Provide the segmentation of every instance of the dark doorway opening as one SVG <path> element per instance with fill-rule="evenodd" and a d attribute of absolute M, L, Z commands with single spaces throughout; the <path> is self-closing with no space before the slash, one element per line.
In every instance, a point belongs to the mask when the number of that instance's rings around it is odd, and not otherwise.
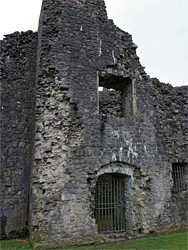
<path fill-rule="evenodd" d="M 95 208 L 95 214 L 96 222 L 98 226 L 98 231 L 101 232 L 123 232 L 126 230 L 125 217 L 125 176 L 120 174 L 104 174 L 98 178 L 98 180 L 96 184 L 96 194 L 95 199 L 96 203 Z"/>

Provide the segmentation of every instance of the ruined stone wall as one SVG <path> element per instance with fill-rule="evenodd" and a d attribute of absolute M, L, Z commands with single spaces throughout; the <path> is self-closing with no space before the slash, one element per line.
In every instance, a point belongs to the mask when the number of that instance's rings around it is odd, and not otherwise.
<path fill-rule="evenodd" d="M 0 41 L 0 74 L 1 106 L 1 187 L 0 191 L 1 195 L 0 213 L 1 221 L 1 238 L 13 238 L 23 236 L 28 229 L 27 225 L 28 221 L 28 210 L 29 194 L 30 176 L 32 149 L 34 122 L 35 81 L 37 34 L 30 31 L 23 33 L 17 32 L 11 35 L 7 35 L 3 41 Z"/>
<path fill-rule="evenodd" d="M 171 85 L 167 84 L 160 83 L 157 79 L 152 79 L 151 91 L 153 91 L 156 97 L 157 104 L 156 107 L 158 113 L 157 117 L 159 121 L 161 127 L 163 131 L 162 135 L 167 155 L 168 155 L 169 159 L 172 163 L 179 162 L 188 162 L 188 154 L 187 156 L 188 143 L 187 139 L 188 135 L 188 86 L 176 87 L 172 87 Z"/>
<path fill-rule="evenodd" d="M 2 159 L 1 184 L 2 196 L 1 227 L 3 237 L 17 237 L 25 230 L 28 219 L 28 204 L 30 216 L 29 220 L 30 238 L 34 249 L 63 247 L 93 243 L 111 242 L 132 238 L 142 234 L 181 228 L 186 225 L 186 190 L 173 195 L 172 163 L 181 162 L 186 166 L 186 183 L 188 178 L 187 172 L 187 87 L 177 88 L 163 84 L 147 75 L 140 63 L 136 51 L 137 46 L 133 43 L 131 35 L 119 29 L 108 19 L 103 0 L 44 0 L 41 13 L 38 34 L 30 32 L 12 34 L 0 42 L 2 50 L 0 61 L 1 65 L 1 133 Z M 126 232 L 99 234 L 95 218 L 95 191 L 98 178 L 103 174 L 122 174 L 126 179 L 125 188 L 126 206 Z M 28 198 L 30 181 L 31 185 L 30 203 Z M 33 155 L 32 172 L 30 177 L 31 159 Z M 99 91 L 98 87 L 103 87 L 103 91 Z M 32 141 L 35 145 L 32 153 Z"/>
<path fill-rule="evenodd" d="M 188 172 L 188 86 L 176 87 L 172 87 L 171 85 L 162 83 L 157 79 L 152 79 L 152 82 L 150 90 L 155 96 L 156 99 L 155 108 L 157 111 L 158 126 L 157 124 L 156 129 L 158 133 L 162 140 L 161 144 L 163 144 L 167 156 L 170 163 L 170 171 L 172 174 L 172 164 L 177 163 L 183 164 L 185 171 L 185 181 L 187 184 Z M 184 191 L 179 193 L 175 193 L 171 195 L 171 200 L 170 205 L 171 209 L 171 213 L 174 219 L 174 226 L 179 226 L 186 223 L 188 214 L 187 215 L 188 207 L 187 200 L 188 192 Z"/>
<path fill-rule="evenodd" d="M 132 178 L 130 189 L 126 194 L 129 201 L 127 213 L 128 222 L 128 231 L 119 235 L 120 240 L 141 233 L 149 233 L 163 228 L 167 230 L 174 225 L 174 215 L 171 208 L 172 198 L 172 167 L 167 154 L 163 137 L 163 125 L 158 118 L 159 110 L 155 107 L 159 104 L 155 93 L 151 90 L 150 79 L 145 73 L 136 54 L 136 45 L 132 42 L 132 38 L 129 34 L 118 29 L 107 17 L 103 0 L 78 1 L 57 1 L 45 0 L 43 4 L 40 21 L 39 32 L 37 96 L 36 105 L 36 125 L 35 148 L 32 185 L 32 194 L 30 206 L 31 216 L 31 240 L 34 248 L 46 247 L 47 248 L 103 242 L 113 242 L 117 235 L 111 234 L 99 234 L 94 216 L 94 203 L 96 180 L 103 173 L 120 173 Z M 105 111 L 100 113 L 100 94 L 98 90 L 99 85 L 122 92 L 122 103 L 118 101 L 123 111 L 120 115 L 107 105 L 109 113 Z M 104 97 L 109 99 L 109 95 Z"/>

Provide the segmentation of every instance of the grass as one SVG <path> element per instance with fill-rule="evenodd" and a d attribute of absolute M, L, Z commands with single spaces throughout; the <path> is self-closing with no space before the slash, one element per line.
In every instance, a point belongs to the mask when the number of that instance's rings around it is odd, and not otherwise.
<path fill-rule="evenodd" d="M 66 248 L 66 250 L 78 250 L 76 249 L 85 250 L 97 249 L 99 250 L 108 249 L 112 249 L 117 250 L 115 249 L 132 250 L 166 250 L 164 249 L 173 250 L 188 250 L 188 233 L 183 232 L 185 233 L 174 233 L 166 235 L 155 237 L 151 237 L 151 236 L 141 240 L 138 240 L 121 244 L 105 244 L 96 246 L 92 245 L 79 247 Z M 27 240 L 11 240 L 7 241 L 2 241 L 0 245 L 0 249 L 3 250 L 32 250 L 31 246 Z"/>
<path fill-rule="evenodd" d="M 19 240 L 9 240 L 1 241 L 0 244 L 0 250 L 5 250 L 3 249 L 10 250 L 32 250 L 31 246 L 28 240 L 21 240 L 17 239 Z"/>

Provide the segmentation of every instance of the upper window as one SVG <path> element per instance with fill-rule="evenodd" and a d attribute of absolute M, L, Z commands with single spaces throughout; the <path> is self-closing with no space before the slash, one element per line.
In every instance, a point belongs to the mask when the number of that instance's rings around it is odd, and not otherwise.
<path fill-rule="evenodd" d="M 178 193 L 182 191 L 186 190 L 185 173 L 186 175 L 185 170 L 185 166 L 186 168 L 185 164 L 181 163 L 175 163 L 173 164 L 172 165 L 172 173 L 173 183 L 173 187 L 172 192 L 174 193 Z"/>
<path fill-rule="evenodd" d="M 133 113 L 133 103 L 132 86 L 132 82 L 130 78 L 126 78 L 122 76 L 116 76 L 111 74 L 107 74 L 104 76 L 99 76 L 99 112 L 103 114 L 107 114 L 118 117 L 128 117 L 132 115 Z"/>
<path fill-rule="evenodd" d="M 101 176 L 98 179 L 96 186 L 96 194 L 95 199 L 96 203 L 95 208 L 95 214 L 96 222 L 98 226 L 98 231 L 101 232 L 121 232 L 125 231 L 125 178 L 123 175 L 117 174 L 105 174 Z"/>

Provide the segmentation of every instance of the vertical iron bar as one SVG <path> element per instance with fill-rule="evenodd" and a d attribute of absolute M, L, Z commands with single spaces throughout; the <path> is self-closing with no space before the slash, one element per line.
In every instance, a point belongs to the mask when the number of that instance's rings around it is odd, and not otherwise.
<path fill-rule="evenodd" d="M 117 229 L 119 232 L 119 179 L 120 178 L 116 177 L 116 182 L 117 190 L 116 188 L 117 192 Z"/>
<path fill-rule="evenodd" d="M 179 168 L 180 176 L 180 191 L 181 191 L 184 189 L 183 182 L 184 184 L 183 180 L 184 176 L 183 175 L 183 168 L 180 164 Z"/>
<path fill-rule="evenodd" d="M 122 206 L 123 202 L 122 189 L 122 178 L 120 178 L 120 198 L 121 202 L 120 215 L 121 219 L 120 217 L 121 222 L 120 220 L 121 226 L 120 230 L 121 229 L 122 231 L 123 227 L 123 224 L 122 226 L 123 220 L 123 213 L 122 208 L 123 210 Z"/>
<path fill-rule="evenodd" d="M 178 177 L 178 166 L 176 164 L 175 167 L 176 171 L 175 169 L 176 177 L 176 190 L 178 193 L 179 188 Z"/>
<path fill-rule="evenodd" d="M 103 193 L 104 183 L 104 179 L 101 181 L 103 181 L 102 184 L 102 194 L 101 201 L 102 211 L 101 209 L 102 215 L 102 219 L 101 217 L 102 221 L 102 232 L 103 230 L 103 210 L 104 212 L 103 203 Z"/>
<path fill-rule="evenodd" d="M 174 190 L 176 193 L 177 189 L 176 184 L 177 186 L 176 181 L 176 168 L 174 164 L 173 168 L 174 180 Z"/>
<path fill-rule="evenodd" d="M 176 187 L 176 191 L 178 191 L 178 181 L 177 183 L 178 176 L 177 169 L 177 165 L 175 165 L 175 179 Z"/>
<path fill-rule="evenodd" d="M 184 187 L 183 183 L 184 185 L 184 183 L 183 179 L 184 181 L 183 169 L 184 171 L 183 166 L 180 165 L 180 186 L 181 190 L 179 191 L 183 191 Z"/>
<path fill-rule="evenodd" d="M 105 202 L 105 220 L 104 218 L 105 222 L 105 232 L 107 228 L 106 227 L 106 208 L 107 210 L 106 203 L 106 185 L 107 179 L 105 179 L 105 192 L 104 196 Z"/>
<path fill-rule="evenodd" d="M 179 184 L 179 191 L 182 191 L 181 186 L 182 182 L 181 175 L 181 167 L 182 166 L 178 165 L 179 177 L 179 182 L 178 180 Z"/>
<path fill-rule="evenodd" d="M 122 187 L 123 191 L 123 230 L 126 230 L 126 212 L 125 214 L 126 210 L 125 203 L 126 205 L 125 196 L 125 180 L 126 180 L 124 177 L 123 182 L 123 187 L 122 185 L 123 189 Z M 127 189 L 127 184 L 126 187 Z M 128 182 L 128 179 L 127 180 Z"/>
<path fill-rule="evenodd" d="M 116 192 L 115 188 L 117 188 L 115 186 L 116 182 L 114 177 L 113 180 L 114 184 L 113 182 L 114 190 L 114 231 L 116 231 Z"/>
<path fill-rule="evenodd" d="M 174 166 L 172 164 L 172 172 L 173 186 L 173 193 L 175 189 L 175 181 L 174 170 Z"/>
<path fill-rule="evenodd" d="M 174 192 L 177 192 L 177 182 L 176 177 L 177 179 L 176 170 L 176 166 L 174 163 L 173 167 L 174 179 Z"/>
<path fill-rule="evenodd" d="M 180 167 L 178 163 L 177 165 L 177 172 L 178 180 L 177 178 L 178 189 L 178 193 L 180 190 L 180 186 L 181 188 L 180 183 Z"/>
<path fill-rule="evenodd" d="M 172 164 L 172 174 L 173 186 L 173 193 L 175 188 L 174 185 L 174 166 Z"/>
<path fill-rule="evenodd" d="M 184 166 L 181 167 L 182 173 L 182 190 L 185 190 L 185 170 Z"/>
<path fill-rule="evenodd" d="M 96 192 L 95 205 L 95 216 L 97 225 L 99 225 L 98 222 L 98 187 L 96 182 Z"/>
<path fill-rule="evenodd" d="M 113 190 L 112 181 L 112 177 L 110 178 L 111 192 L 111 230 L 112 232 L 114 227 L 113 222 Z"/>
<path fill-rule="evenodd" d="M 110 199 L 109 194 L 110 196 L 109 183 L 110 181 L 108 177 L 108 214 L 107 212 L 108 220 L 108 231 L 110 231 Z M 110 176 L 109 175 L 109 177 L 110 177 Z"/>
<path fill-rule="evenodd" d="M 100 193 L 101 191 L 100 182 L 98 182 L 98 218 L 99 222 L 98 227 L 99 231 L 101 231 L 101 226 L 100 223 L 101 225 L 100 214 L 100 205 L 101 207 L 100 200 Z"/>
<path fill-rule="evenodd" d="M 177 187 L 178 191 L 177 189 L 178 193 L 180 190 L 180 181 L 179 174 L 180 176 L 179 169 L 179 165 L 177 163 L 176 167 L 177 173 L 177 183 L 178 189 Z"/>
<path fill-rule="evenodd" d="M 180 170 L 180 165 L 178 163 L 178 182 L 179 186 L 178 187 L 178 191 L 181 191 L 181 182 L 180 173 L 181 175 Z"/>

